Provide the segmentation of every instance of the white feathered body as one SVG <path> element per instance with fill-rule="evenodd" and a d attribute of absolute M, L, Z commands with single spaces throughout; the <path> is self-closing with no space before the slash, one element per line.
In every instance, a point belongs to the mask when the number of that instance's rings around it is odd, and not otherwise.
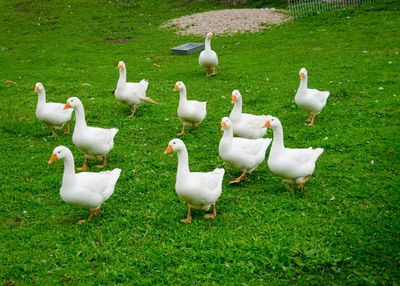
<path fill-rule="evenodd" d="M 108 154 L 114 145 L 114 138 L 118 131 L 118 128 L 104 129 L 106 128 L 90 127 L 79 128 L 75 127 L 72 138 L 73 143 L 76 145 L 79 150 L 89 158 L 92 159 L 101 160 L 103 156 Z"/>
<path fill-rule="evenodd" d="M 218 57 L 216 53 L 213 50 L 209 49 L 211 50 L 206 49 L 201 52 L 199 58 L 199 65 L 203 67 L 208 67 L 208 68 L 217 66 L 218 64 Z"/>
<path fill-rule="evenodd" d="M 138 83 L 128 82 L 122 83 L 118 82 L 117 87 L 115 90 L 115 95 L 118 100 L 130 106 L 132 105 L 136 105 L 136 106 L 140 105 L 141 101 L 146 101 L 147 97 L 146 96 L 146 92 L 149 84 L 148 81 L 143 79 Z"/>
<path fill-rule="evenodd" d="M 55 103 L 49 102 L 50 103 L 42 102 L 41 103 L 39 99 L 36 109 L 36 117 L 41 121 L 53 128 L 58 129 L 62 128 L 66 123 L 70 121 L 73 110 L 71 109 L 64 110 L 64 104 L 59 103 Z"/>
<path fill-rule="evenodd" d="M 300 149 L 296 148 L 284 148 L 278 151 L 271 149 L 271 151 L 268 160 L 268 166 L 271 172 L 285 179 L 289 180 L 293 180 L 297 183 L 304 181 L 304 178 L 312 175 L 315 169 L 316 163 L 317 160 L 324 150 L 323 148 L 318 148 L 314 149 L 312 147 Z"/>
<path fill-rule="evenodd" d="M 216 203 L 222 192 L 222 183 L 225 170 L 221 168 L 218 168 L 211 172 L 178 172 L 176 178 L 176 183 L 175 188 L 178 195 L 184 202 L 194 209 L 209 210 L 211 205 Z"/>
<path fill-rule="evenodd" d="M 222 136 L 219 146 L 219 154 L 222 159 L 227 163 L 231 165 L 236 168 L 250 172 L 252 172 L 258 165 L 264 161 L 265 157 L 266 151 L 272 140 L 268 138 L 253 139 L 241 138 L 238 137 L 230 138 L 227 136 Z"/>
<path fill-rule="evenodd" d="M 305 112 L 315 114 L 319 114 L 326 104 L 328 98 L 330 94 L 328 91 L 320 91 L 316 89 L 308 89 L 306 80 L 302 80 L 298 89 L 295 96 L 295 102 L 297 106 Z"/>
<path fill-rule="evenodd" d="M 178 116 L 181 122 L 186 124 L 189 125 L 197 125 L 201 123 L 204 119 L 206 116 L 206 107 L 207 103 L 193 100 L 189 100 L 183 99 L 181 98 L 179 103 L 178 110 L 177 109 Z"/>
<path fill-rule="evenodd" d="M 262 138 L 266 134 L 267 130 L 265 126 L 266 116 L 261 115 L 257 115 L 242 113 L 238 116 L 234 116 L 231 112 L 230 118 L 232 123 L 233 129 L 233 135 L 236 136 L 251 139 L 255 139 Z"/>
<path fill-rule="evenodd" d="M 79 206 L 86 207 L 92 209 L 96 209 L 113 194 L 116 183 L 122 170 L 117 168 L 111 171 L 105 171 L 97 173 L 91 172 L 84 172 L 71 175 L 75 177 L 63 178 L 63 184 L 60 190 L 60 194 L 63 201 Z"/>

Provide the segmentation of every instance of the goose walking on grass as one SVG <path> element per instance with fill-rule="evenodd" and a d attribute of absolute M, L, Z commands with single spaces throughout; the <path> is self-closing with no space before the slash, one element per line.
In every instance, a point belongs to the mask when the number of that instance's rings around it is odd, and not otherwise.
<path fill-rule="evenodd" d="M 231 112 L 229 117 L 232 123 L 233 129 L 233 135 L 235 136 L 252 139 L 256 139 L 261 138 L 266 134 L 267 130 L 265 126 L 266 116 L 264 115 L 255 115 L 246 113 L 242 113 L 242 96 L 238 90 L 234 90 L 232 93 L 232 103 L 234 106 Z"/>
<path fill-rule="evenodd" d="M 294 192 L 293 185 L 297 184 L 300 191 L 303 189 L 305 183 L 311 176 L 314 172 L 317 160 L 324 150 L 323 148 L 318 148 L 314 149 L 310 147 L 301 149 L 287 148 L 284 145 L 282 124 L 277 117 L 269 116 L 265 123 L 266 127 L 273 129 L 273 140 L 268 160 L 268 166 L 271 172 L 281 177 L 286 182 L 289 184 L 290 191 Z"/>
<path fill-rule="evenodd" d="M 41 83 L 36 83 L 35 87 L 35 91 L 38 95 L 38 100 L 36 110 L 36 117 L 50 127 L 53 137 L 57 137 L 56 129 L 60 129 L 66 126 L 64 132 L 69 134 L 69 123 L 71 119 L 72 110 L 64 110 L 64 104 L 60 103 L 46 102 L 46 93 L 44 87 Z"/>
<path fill-rule="evenodd" d="M 272 140 L 268 138 L 252 139 L 233 137 L 233 130 L 231 122 L 228 117 L 224 117 L 221 122 L 221 128 L 224 132 L 219 144 L 219 155 L 225 162 L 242 171 L 242 174 L 237 178 L 229 182 L 229 184 L 238 183 L 245 177 L 247 173 L 251 173 L 256 167 L 264 161 L 265 157 L 266 151 Z"/>
<path fill-rule="evenodd" d="M 146 92 L 149 84 L 147 80 L 142 80 L 138 83 L 130 82 L 126 82 L 126 66 L 124 62 L 120 61 L 118 65 L 119 71 L 119 77 L 116 89 L 115 90 L 115 97 L 120 101 L 126 104 L 130 107 L 132 114 L 128 117 L 134 117 L 137 107 L 143 102 L 152 103 L 150 104 L 158 105 L 159 103 L 150 98 L 146 96 Z"/>
<path fill-rule="evenodd" d="M 325 106 L 330 93 L 329 91 L 320 91 L 316 89 L 309 89 L 307 81 L 308 81 L 308 74 L 306 68 L 301 68 L 299 72 L 300 79 L 300 83 L 299 87 L 295 96 L 295 102 L 299 108 L 308 113 L 308 117 L 305 122 L 310 126 L 314 124 L 315 116 L 320 113 Z"/>
<path fill-rule="evenodd" d="M 217 214 L 216 209 L 216 203 L 222 192 L 222 183 L 225 170 L 221 168 L 218 168 L 211 172 L 191 172 L 189 168 L 189 161 L 187 149 L 183 141 L 179 139 L 174 139 L 169 142 L 167 149 L 166 147 L 164 154 L 172 152 L 176 152 L 178 156 L 178 165 L 175 188 L 177 195 L 188 205 L 188 211 L 187 218 L 180 221 L 190 224 L 192 219 L 191 213 L 191 209 L 197 209 L 207 211 L 212 207 L 213 208 L 212 213 L 206 214 L 204 217 L 208 219 L 215 219 Z"/>
<path fill-rule="evenodd" d="M 114 146 L 114 138 L 119 129 L 113 128 L 109 129 L 87 126 L 83 104 L 77 97 L 70 97 L 64 107 L 65 109 L 72 108 L 75 112 L 76 120 L 72 138 L 72 141 L 76 146 L 84 155 L 84 162 L 82 166 L 79 170 L 86 170 L 88 167 L 88 159 L 102 160 L 102 165 L 96 165 L 96 167 L 101 168 L 106 166 L 107 155 Z"/>
<path fill-rule="evenodd" d="M 199 65 L 203 67 L 204 67 L 206 75 L 208 76 L 212 76 L 217 74 L 215 68 L 218 64 L 218 57 L 216 53 L 216 52 L 211 49 L 211 38 L 213 37 L 213 33 L 209 31 L 206 35 L 205 42 L 205 50 L 200 53 L 199 60 Z"/>
<path fill-rule="evenodd" d="M 182 123 L 182 128 L 181 132 L 176 135 L 182 135 L 185 133 L 185 129 L 186 125 L 193 126 L 197 128 L 206 116 L 206 108 L 207 102 L 201 102 L 194 100 L 187 100 L 186 87 L 182 81 L 179 81 L 175 84 L 174 91 L 179 91 L 180 97 L 179 104 L 177 112 L 179 118 Z"/>
<path fill-rule="evenodd" d="M 122 170 L 117 168 L 111 171 L 105 171 L 97 173 L 93 172 L 83 172 L 76 174 L 74 167 L 74 159 L 70 150 L 64 146 L 57 146 L 54 150 L 48 163 L 50 164 L 59 159 L 64 160 L 64 172 L 60 194 L 63 201 L 75 205 L 88 208 L 90 209 L 90 215 L 87 220 L 91 221 L 92 217 L 99 214 L 101 204 L 110 198 L 114 191 L 116 184 Z M 81 219 L 76 223 L 81 224 L 86 220 Z"/>

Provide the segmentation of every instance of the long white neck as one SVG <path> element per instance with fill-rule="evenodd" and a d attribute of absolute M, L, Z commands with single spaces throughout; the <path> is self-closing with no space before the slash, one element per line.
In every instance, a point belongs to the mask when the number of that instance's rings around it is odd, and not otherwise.
<path fill-rule="evenodd" d="M 38 94 L 37 109 L 46 104 L 46 97 L 45 90 L 41 90 Z"/>
<path fill-rule="evenodd" d="M 79 105 L 74 108 L 76 120 L 74 130 L 75 130 L 87 127 L 86 121 L 85 119 L 85 115 L 84 108 L 82 104 Z"/>
<path fill-rule="evenodd" d="M 185 145 L 182 149 L 177 152 L 178 160 L 178 167 L 177 176 L 179 176 L 179 174 L 186 174 L 190 173 L 188 157 L 188 153 L 186 148 Z"/>
<path fill-rule="evenodd" d="M 180 100 L 179 104 L 181 104 L 182 101 L 182 103 L 186 101 L 187 101 L 187 96 L 186 87 L 181 87 L 183 88 L 179 89 Z"/>
<path fill-rule="evenodd" d="M 125 86 L 126 84 L 126 69 L 120 69 L 119 72 L 119 77 L 117 85 L 117 88 L 121 88 Z"/>
<path fill-rule="evenodd" d="M 283 130 L 282 125 L 278 125 L 272 129 L 273 131 L 273 140 L 271 148 L 271 154 L 284 149 L 283 134 Z"/>
<path fill-rule="evenodd" d="M 237 120 L 241 118 L 240 117 L 242 113 L 242 101 L 241 99 L 237 99 L 234 104 L 233 108 L 230 114 L 231 121 L 233 118 L 234 120 L 237 119 Z"/>
<path fill-rule="evenodd" d="M 225 150 L 230 148 L 231 144 L 233 140 L 233 128 L 231 127 L 227 127 L 229 128 L 224 129 L 222 138 L 221 138 L 219 146 L 219 150 L 220 154 L 222 152 L 223 154 Z"/>
<path fill-rule="evenodd" d="M 307 89 L 307 76 L 304 77 L 304 78 L 300 80 L 299 91 L 300 89 L 302 90 Z"/>
<path fill-rule="evenodd" d="M 72 153 L 68 152 L 70 153 L 64 158 L 64 171 L 62 183 L 63 187 L 68 187 L 74 185 L 76 182 L 74 165 L 74 161 Z"/>
<path fill-rule="evenodd" d="M 211 40 L 210 38 L 206 38 L 205 41 L 205 50 L 207 51 L 211 51 Z"/>

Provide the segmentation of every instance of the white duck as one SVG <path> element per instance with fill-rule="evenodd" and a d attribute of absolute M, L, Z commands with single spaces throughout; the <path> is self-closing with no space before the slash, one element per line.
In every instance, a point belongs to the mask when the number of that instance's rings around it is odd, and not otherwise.
<path fill-rule="evenodd" d="M 106 163 L 106 157 L 107 155 L 113 147 L 114 143 L 114 137 L 119 130 L 116 128 L 107 129 L 87 126 L 83 104 L 77 97 L 70 97 L 64 107 L 66 109 L 70 108 L 74 109 L 76 120 L 72 138 L 72 141 L 83 154 L 85 159 L 83 165 L 79 170 L 86 170 L 88 167 L 87 163 L 88 159 L 102 160 L 102 165 L 96 165 L 97 168 L 105 167 Z"/>
<path fill-rule="evenodd" d="M 232 123 L 233 129 L 233 135 L 235 136 L 252 139 L 256 139 L 261 138 L 266 134 L 267 130 L 265 126 L 266 116 L 262 115 L 257 115 L 242 113 L 242 96 L 238 90 L 234 90 L 232 93 L 232 103 L 234 106 L 231 112 L 229 117 Z"/>
<path fill-rule="evenodd" d="M 214 33 L 210 32 L 209 31 L 206 35 L 205 42 L 205 50 L 200 53 L 199 60 L 199 65 L 203 67 L 204 67 L 206 75 L 208 76 L 212 76 L 216 74 L 217 74 L 215 68 L 218 64 L 218 57 L 216 53 L 211 48 L 211 39 Z"/>
<path fill-rule="evenodd" d="M 283 130 L 282 125 L 278 118 L 270 116 L 269 115 L 265 125 L 273 130 L 273 141 L 268 160 L 268 166 L 271 172 L 283 178 L 283 180 L 289 184 L 290 190 L 292 193 L 294 183 L 298 184 L 298 189 L 302 190 L 306 181 L 307 181 L 314 172 L 317 160 L 324 150 L 323 148 L 318 148 L 314 149 L 310 147 L 301 149 L 287 148 L 284 147 L 283 136 Z"/>
<path fill-rule="evenodd" d="M 309 89 L 307 85 L 308 76 L 306 68 L 301 68 L 299 72 L 300 79 L 300 83 L 299 87 L 295 96 L 295 102 L 299 108 L 308 113 L 308 117 L 306 121 L 309 125 L 313 125 L 316 115 L 320 113 L 325 106 L 330 93 L 329 91 L 320 91 L 316 89 Z"/>
<path fill-rule="evenodd" d="M 188 206 L 188 213 L 187 218 L 180 221 L 190 223 L 192 218 L 191 213 L 191 209 L 198 209 L 208 211 L 212 205 L 213 208 L 212 213 L 203 216 L 208 219 L 211 218 L 216 219 L 216 203 L 222 192 L 222 183 L 225 170 L 222 168 L 218 168 L 211 172 L 191 172 L 189 168 L 189 162 L 187 149 L 183 141 L 179 139 L 174 139 L 169 142 L 169 146 L 165 149 L 164 154 L 172 152 L 177 152 L 178 158 L 178 165 L 175 188 L 177 194 Z"/>
<path fill-rule="evenodd" d="M 180 97 L 179 104 L 177 112 L 179 118 L 182 123 L 182 128 L 181 132 L 176 135 L 182 135 L 185 133 L 185 129 L 186 125 L 193 126 L 197 128 L 202 121 L 203 121 L 206 116 L 206 102 L 201 102 L 193 100 L 187 100 L 186 85 L 181 81 L 177 81 L 173 90 L 174 91 L 179 91 Z"/>
<path fill-rule="evenodd" d="M 65 133 L 69 133 L 69 121 L 71 120 L 72 110 L 63 110 L 64 104 L 60 103 L 46 102 L 46 95 L 44 87 L 41 83 L 36 83 L 35 87 L 35 91 L 38 95 L 38 100 L 36 110 L 36 117 L 41 121 L 48 125 L 51 129 L 53 137 L 57 136 L 56 135 L 56 129 L 61 129 L 66 123 Z"/>
<path fill-rule="evenodd" d="M 133 113 L 128 117 L 134 117 L 137 108 L 141 103 L 142 101 L 157 105 L 158 103 L 152 99 L 146 96 L 146 92 L 149 84 L 147 80 L 142 80 L 138 83 L 126 82 L 126 66 L 124 62 L 120 61 L 118 65 L 119 71 L 119 77 L 116 89 L 115 90 L 115 97 L 120 101 L 128 105 Z"/>
<path fill-rule="evenodd" d="M 231 121 L 228 117 L 224 117 L 221 122 L 221 128 L 224 132 L 219 144 L 219 155 L 224 161 L 234 167 L 242 170 L 242 174 L 237 178 L 228 184 L 239 183 L 244 178 L 247 173 L 251 173 L 259 164 L 263 162 L 265 158 L 266 151 L 272 140 L 268 138 L 252 139 L 233 137 L 233 130 Z"/>
<path fill-rule="evenodd" d="M 97 173 L 91 172 L 84 172 L 76 174 L 74 168 L 74 159 L 70 150 L 64 146 L 57 146 L 54 150 L 48 163 L 50 164 L 59 159 L 64 160 L 64 173 L 60 193 L 62 200 L 68 203 L 88 208 L 90 209 L 90 214 L 88 221 L 92 220 L 93 215 L 99 215 L 101 204 L 111 197 L 114 191 L 116 183 L 120 175 L 121 169 L 117 168 L 111 171 L 106 171 Z M 80 220 L 76 223 L 81 224 L 86 220 Z"/>

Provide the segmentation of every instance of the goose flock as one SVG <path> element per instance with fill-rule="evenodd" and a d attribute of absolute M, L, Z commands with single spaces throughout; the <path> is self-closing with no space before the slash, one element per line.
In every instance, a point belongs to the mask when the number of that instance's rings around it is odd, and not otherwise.
<path fill-rule="evenodd" d="M 284 143 L 283 128 L 279 118 L 269 115 L 255 115 L 242 112 L 243 98 L 238 90 L 233 90 L 232 95 L 233 109 L 228 117 L 223 117 L 219 125 L 223 133 L 219 143 L 219 156 L 223 161 L 242 172 L 239 177 L 229 182 L 230 185 L 239 183 L 265 160 L 267 149 L 271 145 L 267 162 L 268 167 L 272 173 L 282 178 L 289 186 L 290 191 L 294 192 L 296 184 L 299 191 L 303 190 L 304 185 L 314 172 L 318 158 L 323 152 L 324 148 L 285 148 Z M 107 163 L 107 156 L 114 146 L 114 138 L 118 132 L 118 128 L 104 128 L 88 126 L 85 117 L 84 105 L 78 97 L 70 97 L 65 104 L 46 102 L 45 89 L 41 83 L 36 83 L 35 88 L 38 98 L 36 113 L 37 118 L 50 127 L 53 136 L 57 136 L 56 130 L 65 127 L 65 132 L 69 134 L 69 124 L 73 110 L 75 114 L 75 124 L 72 136 L 72 143 L 83 153 L 84 163 L 78 170 L 83 171 L 87 169 L 89 160 L 101 160 L 102 164 L 95 167 L 104 168 Z M 64 171 L 60 193 L 62 199 L 67 203 L 89 208 L 90 213 L 87 222 L 100 213 L 101 204 L 111 197 L 121 172 L 119 168 L 109 171 L 76 173 L 73 155 L 69 148 L 61 145 L 54 149 L 48 164 L 50 164 L 59 159 L 64 161 Z M 163 154 L 175 152 L 178 157 L 175 191 L 188 207 L 187 217 L 181 222 L 190 223 L 192 219 L 191 210 L 196 209 L 208 211 L 212 208 L 211 212 L 203 217 L 216 219 L 216 204 L 222 192 L 222 186 L 225 170 L 221 167 L 209 172 L 191 172 L 189 166 L 189 156 L 184 142 L 180 139 L 171 139 Z M 154 104 L 159 103 L 146 96 L 149 82 L 144 79 L 137 83 L 126 82 L 126 65 L 121 60 L 118 64 L 119 77 L 114 94 L 116 99 L 129 106 L 131 113 L 130 117 L 134 117 L 136 109 L 143 102 Z M 330 92 L 307 88 L 308 77 L 306 68 L 300 68 L 300 84 L 295 97 L 295 102 L 299 108 L 308 113 L 307 123 L 313 126 L 316 116 L 325 107 Z M 177 81 L 173 90 L 179 92 L 179 102 L 177 113 L 183 129 L 176 135 L 184 135 L 188 126 L 198 127 L 206 116 L 206 102 L 188 100 L 186 86 L 182 81 Z M 210 31 L 205 37 L 205 50 L 199 55 L 199 65 L 203 67 L 207 76 L 217 75 L 215 68 L 218 64 L 217 53 L 211 49 L 211 39 L 213 35 Z M 272 130 L 273 138 L 264 138 L 268 129 Z M 86 220 L 81 219 L 76 223 L 81 224 Z"/>

